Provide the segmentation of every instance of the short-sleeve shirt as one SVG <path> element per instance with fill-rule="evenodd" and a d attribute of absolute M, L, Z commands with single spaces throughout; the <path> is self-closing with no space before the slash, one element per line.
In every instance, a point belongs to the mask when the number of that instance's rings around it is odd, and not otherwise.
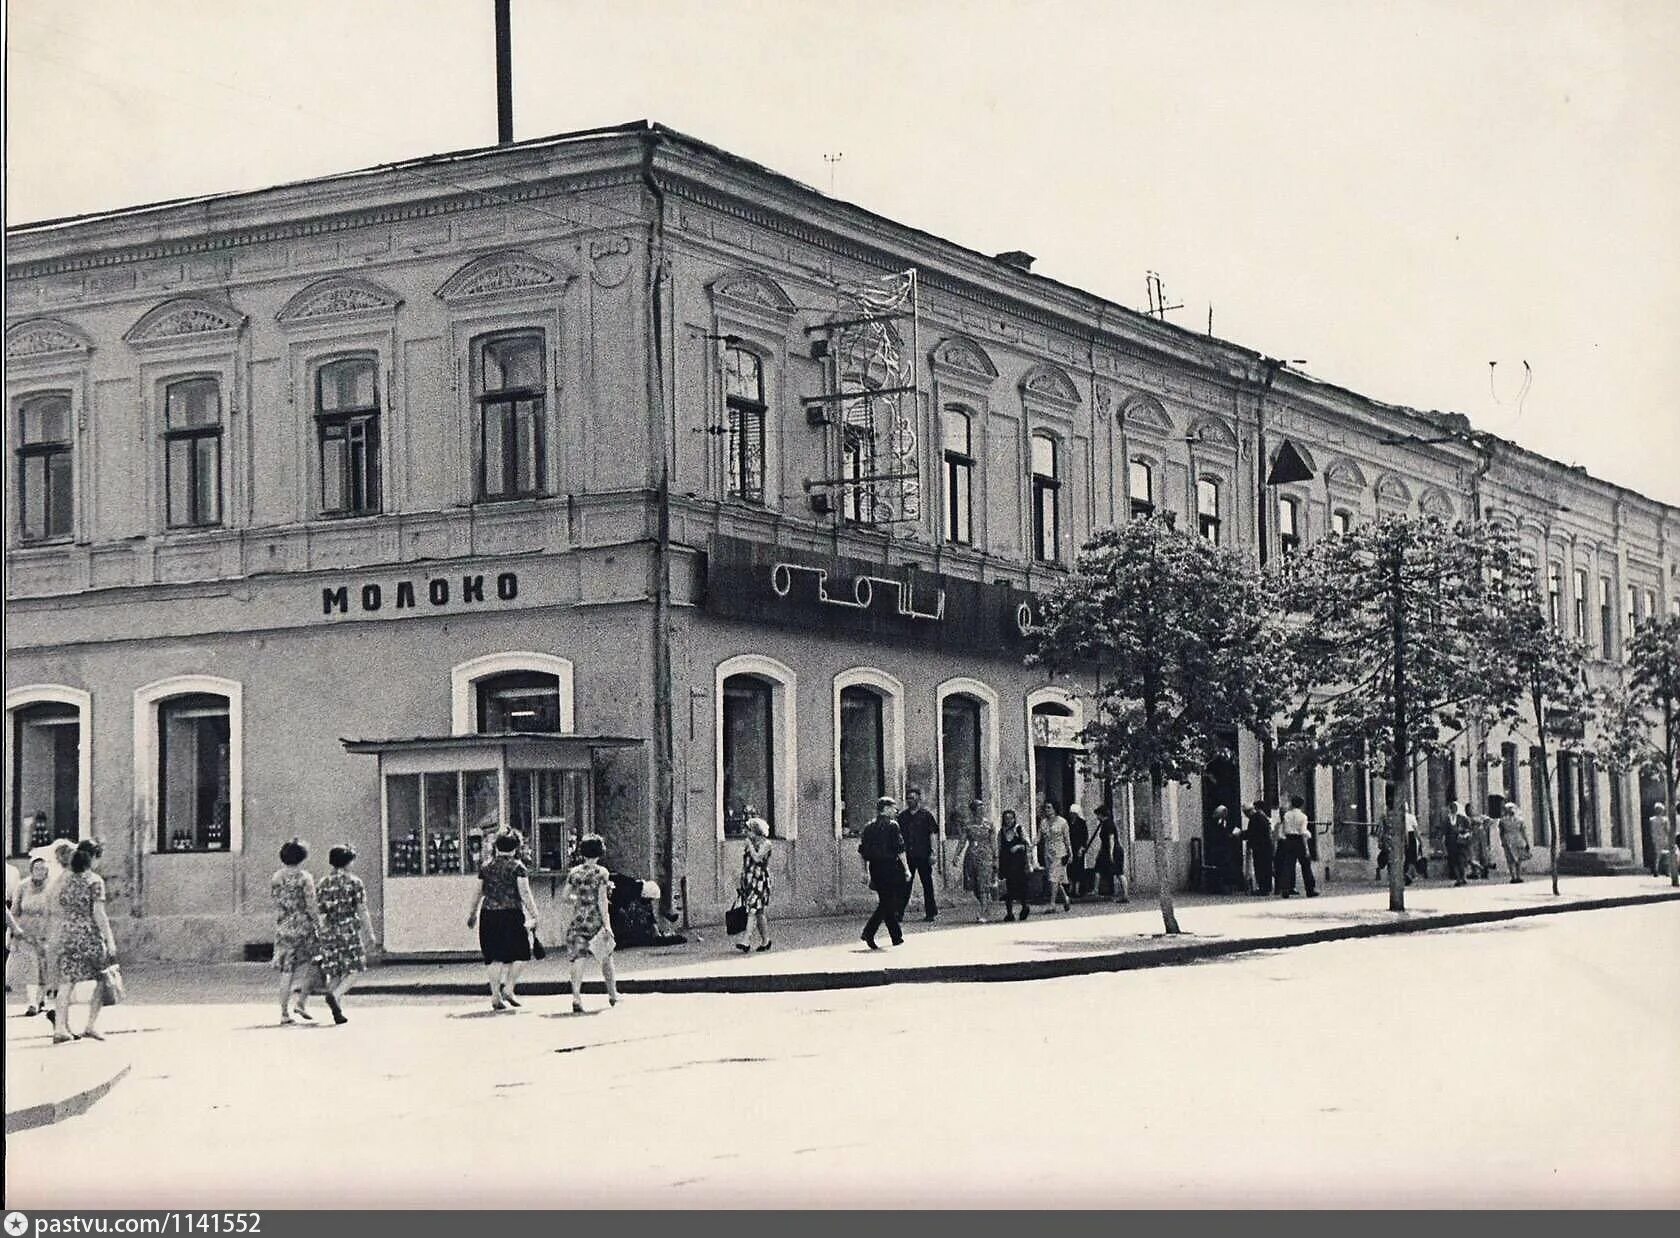
<path fill-rule="evenodd" d="M 499 855 L 481 866 L 478 874 L 483 887 L 484 911 L 522 910 L 522 905 L 517 884 L 519 879 L 528 875 L 524 865 L 518 860 Z"/>

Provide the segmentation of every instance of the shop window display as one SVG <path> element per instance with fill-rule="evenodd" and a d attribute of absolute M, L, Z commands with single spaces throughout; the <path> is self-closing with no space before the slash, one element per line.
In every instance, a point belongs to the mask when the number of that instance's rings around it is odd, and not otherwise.
<path fill-rule="evenodd" d="M 230 782 L 230 755 L 231 737 L 228 701 L 222 696 L 195 694 L 166 700 L 158 706 L 159 756 L 158 851 L 227 851 L 230 846 L 231 799 Z"/>

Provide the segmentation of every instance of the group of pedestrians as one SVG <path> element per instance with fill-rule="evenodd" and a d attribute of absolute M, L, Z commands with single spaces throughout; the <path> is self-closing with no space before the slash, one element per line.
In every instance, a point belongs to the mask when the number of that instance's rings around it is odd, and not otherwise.
<path fill-rule="evenodd" d="M 1231 821 L 1228 808 L 1223 804 L 1215 806 L 1210 834 L 1213 838 L 1226 839 L 1245 853 L 1245 887 L 1253 894 L 1290 898 L 1296 895 L 1295 878 L 1298 870 L 1307 897 L 1318 897 L 1310 850 L 1313 827 L 1305 809 L 1305 799 L 1299 795 L 1290 797 L 1289 807 L 1275 821 L 1264 799 L 1257 799 L 1244 813 L 1244 822 L 1240 827 Z"/>
<path fill-rule="evenodd" d="M 105 884 L 97 869 L 104 850 L 97 840 L 87 839 L 75 844 L 63 839 L 31 852 L 28 877 L 19 879 L 9 864 L 5 920 L 11 950 L 16 953 L 25 983 L 28 1016 L 44 1015 L 54 1027 L 53 1043 L 62 1044 L 81 1039 L 104 1040 L 97 1025 L 117 968 L 116 944 L 107 912 Z M 88 985 L 88 1012 L 81 1032 L 72 1031 L 69 1010 L 79 985 Z"/>
<path fill-rule="evenodd" d="M 348 870 L 357 855 L 349 845 L 333 846 L 328 853 L 330 873 L 319 882 L 303 866 L 309 857 L 308 845 L 296 837 L 279 848 L 280 869 L 271 876 L 270 889 L 277 913 L 273 965 L 281 974 L 280 1023 L 315 1022 L 307 1007 L 309 996 L 321 992 L 336 1026 L 349 1022 L 340 1003 L 356 977 L 367 965 L 366 944 L 376 939 L 363 882 Z"/>

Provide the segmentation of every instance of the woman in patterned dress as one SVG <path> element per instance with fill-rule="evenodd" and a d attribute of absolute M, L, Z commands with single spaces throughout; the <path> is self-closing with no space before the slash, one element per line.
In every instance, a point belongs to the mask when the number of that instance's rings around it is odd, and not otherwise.
<path fill-rule="evenodd" d="M 293 1024 L 293 1015 L 311 1023 L 313 1018 L 306 1009 L 307 996 L 322 959 L 321 930 L 314 878 L 301 867 L 308 856 L 307 845 L 295 838 L 280 848 L 279 856 L 282 866 L 271 878 L 271 891 L 277 914 L 273 966 L 286 977 L 281 990 L 281 1024 Z"/>
<path fill-rule="evenodd" d="M 767 910 L 771 895 L 770 861 L 773 853 L 768 823 L 748 808 L 747 838 L 743 853 L 743 864 L 738 893 L 749 916 L 746 940 L 737 944 L 737 949 L 747 953 L 751 948 L 755 934 L 760 944 L 756 947 L 761 952 L 769 949 L 772 944 L 768 934 Z"/>
<path fill-rule="evenodd" d="M 77 1039 L 69 1030 L 68 1009 L 76 983 L 93 981 L 84 1038 L 104 1040 L 96 1026 L 104 1001 L 103 985 L 99 981 L 101 972 L 116 961 L 116 946 L 105 908 L 106 894 L 104 882 L 94 867 L 103 850 L 99 842 L 89 839 L 76 846 L 68 871 L 52 885 L 54 908 L 54 943 L 56 983 L 54 1044 Z"/>
<path fill-rule="evenodd" d="M 1052 802 L 1045 800 L 1041 806 L 1040 819 L 1040 839 L 1043 847 L 1045 868 L 1051 908 L 1060 905 L 1063 911 L 1072 910 L 1068 889 L 1068 863 L 1071 850 L 1069 827 Z"/>
<path fill-rule="evenodd" d="M 329 862 L 333 871 L 318 886 L 316 895 L 322 921 L 323 976 L 327 989 L 325 998 L 336 1025 L 348 1022 L 339 1003 L 359 972 L 366 969 L 366 956 L 362 934 L 365 928 L 367 940 L 372 942 L 374 933 L 363 883 L 347 869 L 356 856 L 354 850 L 345 844 L 330 849 Z"/>
<path fill-rule="evenodd" d="M 986 815 L 983 800 L 976 799 L 971 802 L 969 816 L 964 825 L 958 860 L 964 888 L 975 894 L 979 905 L 978 918 L 981 923 L 987 922 L 998 868 L 997 835 Z"/>
<path fill-rule="evenodd" d="M 531 937 L 538 925 L 535 903 L 529 887 L 527 866 L 520 858 L 524 843 L 519 833 L 510 830 L 495 836 L 493 857 L 479 869 L 479 884 L 467 921 L 469 928 L 477 924 L 481 951 L 491 992 L 492 1010 L 499 1011 L 520 1005 L 513 990 L 523 965 L 531 959 Z"/>
<path fill-rule="evenodd" d="M 45 857 L 31 859 L 28 877 L 12 892 L 9 909 L 14 927 L 12 946 L 25 980 L 27 1003 L 26 1016 L 33 1016 L 42 1012 L 49 968 L 48 956 L 49 902 L 49 867 Z"/>
<path fill-rule="evenodd" d="M 608 898 L 611 881 L 607 870 L 598 862 L 604 854 L 604 842 L 599 836 L 587 835 L 581 841 L 577 851 L 582 860 L 567 873 L 564 896 L 571 909 L 571 916 L 565 937 L 565 946 L 569 960 L 573 1013 L 582 1013 L 581 989 L 584 956 L 590 954 L 597 935 L 604 934 L 598 956 L 610 1004 L 616 1005 L 619 999 L 612 957 L 614 942 L 611 934 Z"/>

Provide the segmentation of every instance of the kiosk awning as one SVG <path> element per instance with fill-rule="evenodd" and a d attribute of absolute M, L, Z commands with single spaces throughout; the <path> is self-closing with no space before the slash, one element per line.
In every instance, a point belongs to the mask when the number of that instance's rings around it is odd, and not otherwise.
<path fill-rule="evenodd" d="M 643 738 L 544 732 L 499 732 L 427 737 L 423 736 L 379 739 L 340 739 L 347 752 L 376 755 L 395 752 L 477 750 L 512 747 L 574 753 L 637 747 L 646 743 Z"/>

